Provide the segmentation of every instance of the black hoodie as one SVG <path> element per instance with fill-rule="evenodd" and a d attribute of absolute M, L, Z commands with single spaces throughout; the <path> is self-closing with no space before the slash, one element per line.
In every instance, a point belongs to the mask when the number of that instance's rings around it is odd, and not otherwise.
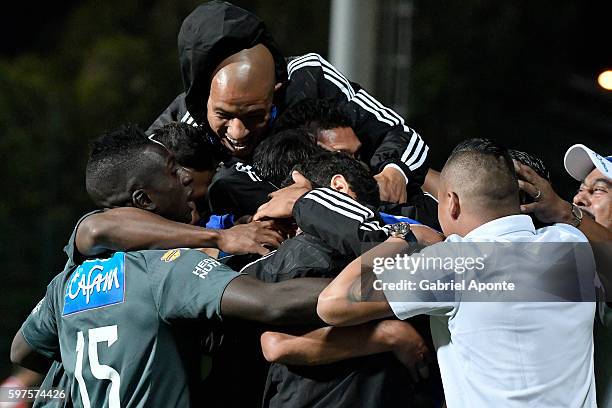
<path fill-rule="evenodd" d="M 254 14 L 226 2 L 214 1 L 199 6 L 185 19 L 181 28 L 178 41 L 182 76 L 186 92 L 177 97 L 149 128 L 149 133 L 169 122 L 178 121 L 186 122 L 195 126 L 208 126 L 206 119 L 206 107 L 213 73 L 219 64 L 230 55 L 261 43 L 267 47 L 274 57 L 277 81 L 285 84 L 275 95 L 274 103 L 280 115 L 289 106 L 305 98 L 328 99 L 344 108 L 350 115 L 353 129 L 362 143 L 361 156 L 377 174 L 389 165 L 399 170 L 406 176 L 409 193 L 416 191 L 422 184 L 428 169 L 427 160 L 428 147 L 417 133 L 406 125 L 398 114 L 375 99 L 357 84 L 348 80 L 334 67 L 318 54 L 311 53 L 286 61 L 263 22 Z M 209 129 L 209 140 L 217 146 L 221 146 L 218 139 Z"/>
<path fill-rule="evenodd" d="M 180 53 L 181 72 L 185 91 L 185 101 L 187 110 L 191 113 L 195 121 L 201 124 L 205 119 L 206 105 L 210 89 L 211 80 L 216 67 L 226 58 L 244 49 L 251 48 L 258 44 L 264 44 L 274 57 L 277 82 L 287 82 L 287 68 L 284 56 L 266 28 L 265 23 L 252 13 L 226 2 L 213 1 L 199 6 L 185 19 L 181 27 L 178 38 L 178 45 Z"/>

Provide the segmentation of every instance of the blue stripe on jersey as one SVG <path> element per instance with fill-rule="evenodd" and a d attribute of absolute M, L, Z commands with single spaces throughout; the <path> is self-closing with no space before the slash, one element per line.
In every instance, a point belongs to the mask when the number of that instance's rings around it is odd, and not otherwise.
<path fill-rule="evenodd" d="M 379 215 L 383 221 L 387 224 L 393 224 L 401 222 L 406 222 L 410 224 L 421 224 L 421 223 L 415 220 L 408 217 L 391 215 L 383 212 L 379 212 Z"/>
<path fill-rule="evenodd" d="M 66 316 L 70 314 L 123 302 L 125 291 L 125 252 L 116 252 L 113 256 L 107 259 L 95 259 L 86 261 L 75 270 L 70 277 L 66 285 L 64 306 L 62 315 Z"/>

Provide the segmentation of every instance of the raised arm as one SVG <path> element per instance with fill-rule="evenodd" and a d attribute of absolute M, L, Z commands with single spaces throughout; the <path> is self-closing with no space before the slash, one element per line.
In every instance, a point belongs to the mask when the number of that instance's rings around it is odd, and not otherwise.
<path fill-rule="evenodd" d="M 533 197 L 538 196 L 538 200 L 532 203 L 521 206 L 521 212 L 534 214 L 540 221 L 547 223 L 566 223 L 574 226 L 576 221 L 572 213 L 572 204 L 558 196 L 549 182 L 540 176 L 531 168 L 515 160 L 515 169 L 519 178 L 519 188 Z M 597 265 L 597 271 L 606 291 L 608 300 L 612 291 L 612 252 L 610 248 L 610 242 L 612 242 L 612 231 L 597 222 L 587 213 L 583 211 L 583 217 L 577 228 L 587 237 L 591 245 Z"/>
<path fill-rule="evenodd" d="M 221 302 L 221 315 L 277 325 L 297 324 L 302 325 L 315 324 L 322 325 L 321 320 L 317 317 L 316 307 L 319 294 L 329 283 L 331 279 L 313 278 L 303 278 L 290 280 L 278 283 L 265 283 L 246 275 L 242 275 L 231 281 L 224 291 Z"/>
<path fill-rule="evenodd" d="M 521 211 L 525 213 L 532 213 L 541 221 L 547 223 L 561 223 L 574 224 L 575 220 L 571 212 L 572 206 L 570 202 L 564 200 L 558 196 L 548 181 L 541 177 L 531 168 L 515 160 L 514 162 L 516 171 L 519 176 L 519 188 L 531 196 L 537 196 L 539 191 L 538 200 L 532 203 L 521 206 Z M 588 238 L 591 243 L 603 243 L 612 241 L 612 230 L 606 228 L 597 222 L 586 213 L 577 228 Z"/>
<path fill-rule="evenodd" d="M 404 119 L 391 109 L 383 105 L 358 84 L 349 81 L 344 75 L 318 54 L 311 53 L 294 59 L 288 63 L 288 75 L 293 82 L 308 84 L 305 90 L 295 95 L 288 91 L 288 98 L 291 103 L 293 98 L 305 97 L 333 99 L 337 103 L 345 106 L 351 114 L 353 129 L 359 138 L 371 147 L 364 158 L 377 174 L 375 178 L 379 185 L 382 200 L 393 202 L 406 202 L 406 192 L 422 186 L 428 167 L 427 158 L 429 149 L 419 134 L 405 124 Z"/>
<path fill-rule="evenodd" d="M 171 221 L 153 213 L 138 208 L 115 208 L 88 216 L 78 225 L 75 244 L 79 253 L 86 257 L 96 256 L 107 251 L 129 251 L 145 249 L 166 249 L 180 247 L 198 248 L 209 247 L 216 247 L 228 253 L 257 253 L 263 255 L 269 252 L 263 245 L 277 247 L 283 239 L 276 231 L 270 229 L 271 222 L 252 223 L 233 227 L 227 230 L 213 230 Z"/>

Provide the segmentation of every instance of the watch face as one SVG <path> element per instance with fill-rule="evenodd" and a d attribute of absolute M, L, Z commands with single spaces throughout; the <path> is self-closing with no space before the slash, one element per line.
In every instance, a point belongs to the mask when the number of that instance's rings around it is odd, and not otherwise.
<path fill-rule="evenodd" d="M 410 230 L 410 226 L 408 223 L 404 222 L 400 222 L 400 223 L 393 224 L 390 229 L 390 232 L 392 236 L 397 237 L 401 237 L 403 238 Z"/>

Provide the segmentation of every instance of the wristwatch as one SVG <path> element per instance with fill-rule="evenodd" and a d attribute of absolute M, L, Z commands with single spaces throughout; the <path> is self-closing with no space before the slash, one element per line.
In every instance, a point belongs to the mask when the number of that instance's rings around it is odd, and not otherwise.
<path fill-rule="evenodd" d="M 409 223 L 405 222 L 397 222 L 399 223 L 392 224 L 388 226 L 389 235 L 392 237 L 406 239 L 406 237 L 411 231 L 411 227 Z"/>
<path fill-rule="evenodd" d="M 571 205 L 571 214 L 574 218 L 574 222 L 570 224 L 576 228 L 578 228 L 579 227 L 583 218 L 583 213 L 581 209 L 573 203 Z"/>

